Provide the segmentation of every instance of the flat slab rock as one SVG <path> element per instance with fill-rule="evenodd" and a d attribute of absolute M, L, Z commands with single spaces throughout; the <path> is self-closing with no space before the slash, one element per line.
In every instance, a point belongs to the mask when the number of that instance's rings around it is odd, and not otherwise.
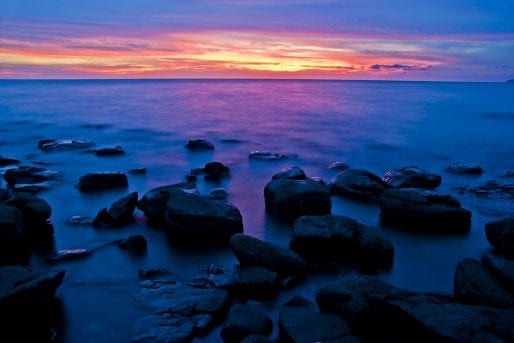
<path fill-rule="evenodd" d="M 38 146 L 39 149 L 46 152 L 57 151 L 65 151 L 86 149 L 95 145 L 95 143 L 91 141 L 87 140 L 74 140 L 64 139 L 60 140 L 52 139 L 45 139 L 39 141 Z"/>
<path fill-rule="evenodd" d="M 371 341 L 426 342 L 511 342 L 514 337 L 514 311 L 482 306 L 459 304 L 449 296 L 432 293 L 418 293 L 401 289 L 375 278 L 366 276 L 346 277 L 330 283 L 317 290 L 316 301 L 321 310 L 340 314 L 346 319 L 356 334 L 361 337 Z"/>
<path fill-rule="evenodd" d="M 433 173 L 431 173 L 416 166 L 408 166 L 405 167 L 393 169 L 385 173 L 383 180 L 393 187 L 396 188 L 415 188 L 432 189 L 436 188 L 441 184 L 442 178 L 441 176 Z"/>
<path fill-rule="evenodd" d="M 182 285 L 174 281 L 166 280 L 147 280 L 141 282 L 141 289 L 135 293 L 134 298 L 137 305 L 150 313 L 142 317 L 136 327 L 137 335 L 133 338 L 133 342 L 189 342 L 192 338 L 209 330 L 217 319 L 224 314 L 228 305 L 229 296 L 228 291 L 216 288 L 200 289 Z"/>
<path fill-rule="evenodd" d="M 57 172 L 38 167 L 26 166 L 19 166 L 21 167 L 12 168 L 7 170 L 4 175 L 4 178 L 7 183 L 12 186 L 19 184 L 36 184 L 57 179 L 60 178 L 60 174 Z"/>
<path fill-rule="evenodd" d="M 364 201 L 377 201 L 386 189 L 392 187 L 377 175 L 362 169 L 354 169 L 350 168 L 340 173 L 330 181 L 330 189 L 333 193 Z"/>
<path fill-rule="evenodd" d="M 82 176 L 80 178 L 77 185 L 78 189 L 85 192 L 92 191 L 99 191 L 111 189 L 116 188 L 122 188 L 128 186 L 128 179 L 125 173 L 118 172 L 102 172 L 98 173 L 89 173 Z"/>
<path fill-rule="evenodd" d="M 465 232 L 469 230 L 471 226 L 471 212 L 462 208 L 460 202 L 448 195 L 443 195 L 427 192 L 422 192 L 417 190 L 405 189 L 402 190 L 390 189 L 385 191 L 380 200 L 380 204 L 382 219 L 386 223 L 403 227 L 413 231 L 457 232 Z"/>

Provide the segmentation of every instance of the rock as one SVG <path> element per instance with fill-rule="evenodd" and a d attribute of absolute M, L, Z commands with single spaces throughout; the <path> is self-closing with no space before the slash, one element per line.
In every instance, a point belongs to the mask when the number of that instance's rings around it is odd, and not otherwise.
<path fill-rule="evenodd" d="M 276 179 L 268 182 L 264 189 L 264 193 L 266 208 L 275 214 L 282 217 L 294 219 L 303 215 L 320 215 L 329 214 L 331 210 L 331 202 L 329 189 L 318 182 L 308 179 L 304 180 L 284 179 Z"/>
<path fill-rule="evenodd" d="M 359 200 L 368 201 L 377 201 L 385 190 L 391 187 L 378 176 L 365 170 L 359 169 L 347 169 L 339 174 L 331 180 L 330 189 L 333 193 L 348 196 Z"/>
<path fill-rule="evenodd" d="M 64 270 L 46 273 L 36 272 L 26 267 L 14 265 L 0 268 L 0 318 L 2 318 L 3 332 L 4 337 L 10 337 L 5 331 L 6 328 L 22 327 L 26 330 L 30 330 L 32 325 L 36 325 L 49 315 L 50 306 L 54 299 L 55 292 L 62 282 L 65 274 Z"/>
<path fill-rule="evenodd" d="M 280 172 L 272 176 L 272 180 L 284 179 L 299 180 L 306 180 L 307 178 L 306 174 L 305 173 L 300 167 L 296 166 L 293 166 L 286 169 L 284 169 Z"/>
<path fill-rule="evenodd" d="M 138 272 L 138 278 L 141 280 L 151 280 L 162 279 L 171 276 L 172 274 L 170 271 L 164 268 L 150 268 L 148 269 L 139 269 Z"/>
<path fill-rule="evenodd" d="M 224 200 L 228 199 L 229 195 L 227 191 L 223 188 L 214 188 L 209 192 L 208 196 L 211 198 L 219 200 Z"/>
<path fill-rule="evenodd" d="M 98 173 L 89 173 L 82 176 L 80 178 L 77 185 L 79 190 L 84 192 L 108 190 L 109 189 L 127 187 L 128 185 L 128 180 L 126 174 L 118 172 L 102 172 Z"/>
<path fill-rule="evenodd" d="M 233 234 L 243 232 L 243 226 L 242 217 L 239 211 L 235 206 L 224 200 L 218 200 L 202 195 L 178 189 L 171 189 L 165 215 L 168 233 L 173 240 L 189 244 L 200 245 L 205 245 L 226 244 Z"/>
<path fill-rule="evenodd" d="M 133 213 L 137 205 L 138 201 L 138 192 L 134 192 L 120 199 L 113 203 L 109 209 L 105 208 L 99 211 L 92 224 L 95 226 L 119 226 L 127 223 L 131 221 L 133 217 Z"/>
<path fill-rule="evenodd" d="M 241 341 L 241 343 L 275 343 L 275 341 L 263 336 L 259 335 L 250 335 Z"/>
<path fill-rule="evenodd" d="M 204 178 L 207 180 L 214 181 L 218 181 L 223 178 L 228 177 L 230 177 L 230 171 L 229 167 L 226 166 L 219 162 L 210 162 L 205 165 L 203 169 L 204 175 L 205 173 Z"/>
<path fill-rule="evenodd" d="M 506 171 L 505 173 L 503 173 L 502 177 L 505 178 L 514 178 L 514 171 L 510 170 Z"/>
<path fill-rule="evenodd" d="M 0 202 L 4 201 L 10 198 L 10 196 L 11 196 L 9 191 L 5 189 L 0 189 Z"/>
<path fill-rule="evenodd" d="M 287 342 L 303 343 L 322 342 L 331 342 L 351 335 L 351 329 L 345 320 L 337 315 L 326 313 L 321 313 L 315 310 L 313 304 L 303 297 L 295 297 L 281 308 L 279 314 L 280 341 Z"/>
<path fill-rule="evenodd" d="M 4 167 L 7 166 L 21 163 L 21 161 L 15 159 L 9 158 L 4 157 L 0 156 L 0 167 Z"/>
<path fill-rule="evenodd" d="M 514 256 L 514 217 L 510 217 L 501 220 L 493 221 L 486 223 L 485 227 L 485 231 L 488 242 L 502 253 Z"/>
<path fill-rule="evenodd" d="M 158 187 L 151 190 L 144 195 L 138 203 L 137 208 L 144 212 L 146 217 L 152 222 L 159 223 L 163 222 L 165 218 L 166 206 L 173 190 L 180 189 L 184 190 L 186 192 L 190 192 L 198 194 L 198 191 L 195 184 L 190 182 L 181 183 Z"/>
<path fill-rule="evenodd" d="M 242 266 L 260 266 L 286 275 L 305 274 L 307 267 L 305 261 L 298 254 L 291 250 L 277 246 L 277 245 L 242 234 L 234 234 L 230 240 L 230 245 L 232 250 Z"/>
<path fill-rule="evenodd" d="M 244 140 L 236 139 L 221 139 L 220 142 L 228 144 L 240 144 L 245 142 Z"/>
<path fill-rule="evenodd" d="M 252 151 L 249 155 L 249 159 L 253 160 L 264 161 L 274 161 L 281 160 L 287 158 L 286 156 L 278 153 L 273 153 L 266 151 Z"/>
<path fill-rule="evenodd" d="M 319 288 L 316 294 L 316 301 L 321 310 L 340 314 L 346 319 L 355 333 L 365 341 L 400 342 L 509 342 L 514 335 L 514 329 L 511 324 L 514 319 L 514 311 L 510 311 L 489 307 L 461 304 L 454 301 L 451 297 L 433 293 L 417 293 L 401 289 L 372 277 L 362 276 L 344 277 Z"/>
<path fill-rule="evenodd" d="M 116 156 L 125 155 L 125 153 L 124 149 L 120 146 L 116 146 L 114 147 L 109 147 L 101 148 L 89 151 L 87 152 L 91 152 L 93 153 L 97 156 Z"/>
<path fill-rule="evenodd" d="M 83 215 L 75 215 L 66 221 L 66 224 L 72 226 L 76 226 L 91 225 L 92 223 L 87 216 Z"/>
<path fill-rule="evenodd" d="M 478 175 L 482 174 L 483 173 L 483 169 L 481 166 L 467 163 L 460 161 L 462 162 L 453 163 L 448 166 L 446 170 L 451 173 L 456 174 Z"/>
<path fill-rule="evenodd" d="M 476 187 L 470 187 L 463 189 L 475 195 L 482 198 L 498 199 L 500 200 L 507 199 L 509 200 L 514 199 L 514 184 L 508 183 L 502 183 L 494 180 L 490 180 L 484 184 Z"/>
<path fill-rule="evenodd" d="M 427 171 L 423 170 L 416 166 L 409 166 L 390 170 L 384 175 L 383 180 L 393 187 L 396 188 L 414 188 L 433 189 L 438 187 L 441 183 L 442 179 L 439 175 L 431 173 Z"/>
<path fill-rule="evenodd" d="M 147 168 L 145 167 L 141 167 L 143 168 L 138 168 L 130 169 L 128 172 L 129 174 L 134 175 L 146 175 L 147 171 Z"/>
<path fill-rule="evenodd" d="M 43 168 L 26 166 L 20 166 L 20 167 L 9 169 L 5 172 L 4 177 L 5 181 L 11 186 L 18 184 L 35 184 L 56 179 L 59 178 L 60 174 L 54 171 L 47 170 Z"/>
<path fill-rule="evenodd" d="M 342 261 L 355 260 L 369 266 L 387 266 L 391 264 L 394 256 L 394 249 L 392 244 L 387 235 L 377 228 L 367 226 L 359 223 L 351 218 L 335 215 L 328 215 L 324 216 L 304 216 L 297 219 L 294 225 L 290 247 L 301 255 L 307 259 L 316 260 Z"/>
<path fill-rule="evenodd" d="M 185 147 L 190 150 L 194 151 L 203 150 L 214 150 L 215 148 L 213 144 L 207 140 L 205 139 L 192 139 L 194 140 L 189 140 Z"/>
<path fill-rule="evenodd" d="M 249 305 L 235 304 L 230 310 L 226 321 L 221 331 L 221 337 L 227 342 L 239 342 L 246 337 L 254 334 L 267 336 L 272 333 L 273 326 L 273 322 L 266 313 L 254 306 Z"/>
<path fill-rule="evenodd" d="M 53 226 L 49 220 L 52 213 L 52 210 L 49 204 L 44 200 L 36 197 L 30 193 L 26 192 L 13 192 L 12 197 L 6 203 L 16 207 L 22 212 L 24 223 L 24 230 L 28 237 L 33 238 L 48 238 L 52 236 L 53 232 Z"/>
<path fill-rule="evenodd" d="M 181 285 L 174 281 L 162 280 L 147 280 L 140 283 L 142 288 L 135 294 L 135 303 L 150 313 L 140 318 L 136 331 L 141 333 L 134 338 L 134 342 L 186 342 L 198 335 L 206 332 L 225 312 L 229 300 L 228 291 L 221 289 L 200 289 Z"/>
<path fill-rule="evenodd" d="M 227 289 L 233 295 L 240 297 L 268 300 L 272 299 L 276 296 L 278 288 L 278 274 L 266 268 L 255 266 L 221 265 L 211 264 L 202 270 L 188 285 L 199 288 L 220 288 Z"/>
<path fill-rule="evenodd" d="M 407 228 L 414 231 L 453 232 L 465 232 L 469 230 L 471 225 L 471 212 L 462 208 L 459 201 L 448 195 L 443 195 L 428 193 L 424 193 L 414 190 L 401 190 L 391 189 L 385 191 L 380 201 L 381 214 L 383 222 L 390 224 Z"/>
<path fill-rule="evenodd" d="M 503 288 L 509 292 L 514 295 L 514 260 L 508 259 L 501 255 L 493 251 L 485 253 L 481 260 L 482 263 L 495 278 L 499 281 Z"/>
<path fill-rule="evenodd" d="M 15 206 L 8 206 L 0 203 L 0 265 L 19 263 L 26 259 L 28 251 L 23 230 L 23 222 L 22 213 Z"/>
<path fill-rule="evenodd" d="M 95 144 L 94 142 L 86 140 L 64 140 L 46 139 L 44 140 L 40 140 L 38 144 L 38 148 L 46 152 L 57 151 L 65 151 L 85 149 L 94 146 Z"/>
<path fill-rule="evenodd" d="M 454 279 L 454 296 L 456 300 L 462 303 L 490 306 L 504 308 L 514 307 L 514 298 L 507 293 L 500 285 L 486 270 L 478 261 L 470 258 L 466 258 L 458 263 L 456 269 Z"/>
<path fill-rule="evenodd" d="M 70 249 L 60 250 L 49 256 L 46 260 L 47 263 L 53 263 L 51 264 L 57 263 L 66 262 L 83 258 L 91 255 L 95 251 L 90 249 L 84 249 L 80 248 L 78 249 Z"/>
<path fill-rule="evenodd" d="M 348 164 L 341 162 L 333 162 L 327 166 L 327 169 L 341 172 L 351 168 Z"/>
<path fill-rule="evenodd" d="M 119 245 L 121 249 L 126 250 L 132 253 L 137 254 L 141 254 L 146 253 L 148 244 L 144 236 L 137 234 L 128 237 L 120 242 Z"/>
<path fill-rule="evenodd" d="M 48 189 L 51 187 L 52 183 L 51 181 L 47 181 L 38 183 L 30 184 L 15 184 L 12 188 L 16 191 L 29 192 L 35 194 Z"/>

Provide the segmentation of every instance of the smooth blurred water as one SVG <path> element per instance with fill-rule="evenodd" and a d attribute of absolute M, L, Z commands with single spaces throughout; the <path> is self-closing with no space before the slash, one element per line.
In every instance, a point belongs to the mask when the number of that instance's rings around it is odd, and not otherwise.
<path fill-rule="evenodd" d="M 141 232 L 149 241 L 148 255 L 135 259 L 115 247 L 102 249 L 88 259 L 62 264 L 68 275 L 58 294 L 62 300 L 66 319 L 65 340 L 71 342 L 105 342 L 130 340 L 132 328 L 140 312 L 132 303 L 132 293 L 138 287 L 137 268 L 165 267 L 173 271 L 179 281 L 187 281 L 202 267 L 210 263 L 230 263 L 236 261 L 229 250 L 195 251 L 180 249 L 169 244 L 161 230 L 147 227 L 142 213 L 136 212 L 137 222 L 125 228 L 109 230 L 67 226 L 64 221 L 76 214 L 95 215 L 97 211 L 130 191 L 146 192 L 154 187 L 182 181 L 189 170 L 215 160 L 231 166 L 232 177 L 220 184 L 230 192 L 230 199 L 242 212 L 246 233 L 287 246 L 291 227 L 266 215 L 263 196 L 264 185 L 276 171 L 291 165 L 299 165 L 310 175 L 328 180 L 337 174 L 325 168 L 330 162 L 339 161 L 383 175 L 388 169 L 415 164 L 443 176 L 442 192 L 451 192 L 473 211 L 473 228 L 467 235 L 433 235 L 409 233 L 386 228 L 397 251 L 392 270 L 379 273 L 379 277 L 405 288 L 451 292 L 455 265 L 463 257 L 479 258 L 489 247 L 482 228 L 486 221 L 512 211 L 512 203 L 498 201 L 493 208 L 472 197 L 463 197 L 453 191 L 457 185 L 477 185 L 498 177 L 507 170 L 514 170 L 514 85 L 499 83 L 465 83 L 211 80 L 11 81 L 0 81 L 0 155 L 21 159 L 30 166 L 32 159 L 53 163 L 48 168 L 61 172 L 64 178 L 51 189 L 40 194 L 52 205 L 56 249 L 76 248 Z M 137 167 L 148 167 L 147 176 L 129 175 L 129 189 L 82 195 L 74 186 L 80 176 L 88 172 L 109 170 L 124 171 Z M 116 158 L 69 152 L 44 153 L 37 149 L 37 141 L 45 138 L 91 139 L 101 146 L 122 145 L 128 153 Z M 367 224 L 379 225 L 379 206 L 333 197 L 333 213 L 347 215 Z M 320 274 L 265 306 L 276 312 L 276 306 L 297 292 L 311 297 L 319 284 L 335 277 Z M 485 173 L 478 177 L 455 176 L 444 172 L 448 163 L 463 160 L 483 165 Z M 206 137 L 216 145 L 216 151 L 207 153 L 189 153 L 183 146 L 188 138 Z M 254 150 L 267 150 L 292 156 L 288 160 L 267 163 L 248 160 L 248 153 Z M 51 268 L 43 263 L 44 255 L 35 253 L 31 264 L 42 270 Z M 201 181 L 198 188 L 204 194 L 218 185 Z M 104 125 L 101 129 L 84 127 L 85 124 Z M 240 143 L 223 143 L 222 139 L 238 139 Z M 215 333 L 203 340 L 217 340 Z"/>

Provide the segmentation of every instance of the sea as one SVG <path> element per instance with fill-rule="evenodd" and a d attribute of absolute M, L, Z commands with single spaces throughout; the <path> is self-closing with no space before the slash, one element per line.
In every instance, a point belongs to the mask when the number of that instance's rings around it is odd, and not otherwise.
<path fill-rule="evenodd" d="M 242 212 L 245 234 L 288 247 L 292 227 L 266 212 L 262 190 L 273 174 L 290 166 L 299 166 L 310 176 L 329 181 L 338 174 L 326 166 L 339 160 L 355 168 L 366 169 L 380 176 L 394 168 L 414 165 L 443 176 L 439 192 L 451 194 L 473 213 L 471 230 L 465 234 L 431 234 L 385 227 L 381 224 L 379 206 L 334 195 L 332 213 L 351 217 L 365 224 L 378 226 L 389 235 L 395 248 L 394 262 L 391 268 L 373 274 L 399 287 L 420 291 L 452 292 L 455 266 L 462 259 L 468 257 L 479 259 L 490 247 L 484 233 L 484 223 L 514 213 L 514 199 L 489 199 L 461 190 L 495 180 L 514 183 L 503 175 L 514 169 L 514 84 L 499 83 L 346 81 L 288 80 L 0 80 L 0 155 L 21 160 L 24 165 L 35 165 L 33 161 L 48 163 L 43 167 L 60 172 L 63 178 L 40 194 L 53 208 L 54 250 L 82 248 L 139 233 L 148 239 L 148 253 L 137 258 L 113 246 L 100 249 L 88 258 L 52 265 L 45 264 L 46 251 L 34 251 L 29 264 L 37 270 L 66 269 L 66 277 L 57 294 L 62 310 L 61 325 L 55 334 L 64 342 L 99 342 L 130 341 L 142 310 L 134 303 L 133 296 L 139 287 L 138 270 L 156 267 L 169 269 L 177 281 L 186 283 L 204 267 L 214 263 L 237 263 L 230 249 L 198 249 L 185 248 L 169 243 L 164 230 L 146 225 L 144 215 L 136 210 L 134 223 L 117 229 L 96 229 L 89 226 L 72 226 L 66 223 L 72 216 L 81 215 L 93 218 L 98 211 L 130 192 L 137 191 L 140 196 L 155 187 L 184 181 L 188 171 L 218 160 L 230 167 L 232 176 L 216 184 L 199 178 L 198 187 L 202 195 L 217 187 L 226 188 L 230 200 Z M 90 172 L 127 170 L 146 167 L 147 175 L 129 175 L 129 188 L 95 193 L 81 193 L 76 186 L 79 176 Z M 97 147 L 122 145 L 127 154 L 119 157 L 100 157 L 75 151 L 46 153 L 37 148 L 40 139 L 62 139 L 93 140 Z M 344 270 L 337 274 L 313 275 L 299 285 L 279 295 L 275 301 L 258 304 L 270 313 L 276 324 L 278 306 L 293 295 L 300 294 L 312 299 L 317 288 L 324 283 L 349 273 Z M 484 174 L 476 176 L 454 175 L 446 170 L 448 164 L 463 161 L 483 166 Z M 183 145 L 192 138 L 206 138 L 216 146 L 213 152 L 189 152 Z M 259 150 L 282 154 L 288 157 L 278 161 L 258 161 L 249 159 L 249 153 Z M 219 327 L 196 342 L 219 341 Z M 7 187 L 2 179 L 0 188 Z"/>

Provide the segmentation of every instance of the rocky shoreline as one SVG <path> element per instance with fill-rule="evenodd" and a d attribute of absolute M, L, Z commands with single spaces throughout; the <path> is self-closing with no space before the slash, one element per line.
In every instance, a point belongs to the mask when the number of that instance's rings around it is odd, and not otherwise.
<path fill-rule="evenodd" d="M 268 215 L 288 223 L 291 230 L 289 246 L 285 247 L 246 235 L 240 210 L 229 201 L 229 193 L 222 188 L 215 188 L 207 195 L 201 194 L 195 182 L 201 177 L 214 182 L 231 177 L 232 170 L 216 160 L 190 172 L 183 182 L 155 187 L 140 197 L 135 191 L 99 211 L 95 218 L 72 218 L 70 222 L 97 230 L 121 228 L 133 222 L 136 208 L 145 214 L 148 225 L 165 231 L 172 244 L 192 251 L 214 247 L 231 250 L 239 263 L 232 265 L 208 265 L 189 282 L 179 282 L 164 268 L 139 271 L 139 287 L 132 300 L 147 314 L 139 319 L 133 341 L 138 342 L 188 342 L 221 326 L 220 338 L 227 342 L 274 342 L 269 336 L 278 327 L 279 342 L 514 342 L 514 291 L 514 219 L 507 218 L 485 224 L 485 234 L 492 247 L 479 261 L 468 258 L 462 260 L 455 269 L 453 294 L 420 293 L 402 289 L 369 275 L 394 265 L 395 251 L 393 243 L 384 229 L 363 224 L 349 217 L 332 214 L 332 198 L 340 197 L 380 206 L 382 224 L 411 233 L 430 232 L 447 234 L 469 232 L 473 215 L 453 195 L 437 193 L 437 189 L 443 181 L 441 176 L 414 166 L 393 169 L 381 177 L 367 170 L 353 168 L 343 163 L 332 164 L 330 168 L 339 172 L 330 182 L 310 177 L 297 165 L 273 174 L 262 191 Z M 0 163 L 6 168 L 3 178 L 9 187 L 0 190 L 0 267 L 0 316 L 15 333 L 20 328 L 38 327 L 51 310 L 55 294 L 65 277 L 66 271 L 53 269 L 61 263 L 90 257 L 100 249 L 116 246 L 135 257 L 144 255 L 150 248 L 144 235 L 137 234 L 82 249 L 50 250 L 46 260 L 48 271 L 35 271 L 28 266 L 30 253 L 52 240 L 53 228 L 51 221 L 52 208 L 38 193 L 60 182 L 60 173 L 40 167 L 27 166 L 17 159 L 2 157 Z M 348 266 L 365 275 L 343 275 L 317 289 L 314 303 L 301 296 L 295 296 L 280 307 L 278 323 L 250 301 L 267 302 L 309 280 L 309 275 L 343 269 Z M 92 141 L 44 139 L 39 142 L 38 148 L 46 153 L 57 151 L 72 151 L 92 153 L 103 158 L 120 156 L 127 152 L 120 146 L 95 149 Z M 128 179 L 125 171 L 85 173 L 77 182 L 77 189 L 85 194 L 128 187 Z M 483 171 L 482 167 L 461 162 L 448 166 L 448 172 L 458 175 L 476 175 Z M 285 155 L 263 151 L 249 153 L 249 160 L 267 163 L 288 159 Z M 473 194 L 485 195 L 510 194 L 510 187 L 486 183 L 482 191 L 462 190 Z M 204 139 L 189 141 L 184 147 L 194 153 L 215 150 L 214 144 Z M 143 176 L 147 170 L 143 168 L 133 172 Z"/>

